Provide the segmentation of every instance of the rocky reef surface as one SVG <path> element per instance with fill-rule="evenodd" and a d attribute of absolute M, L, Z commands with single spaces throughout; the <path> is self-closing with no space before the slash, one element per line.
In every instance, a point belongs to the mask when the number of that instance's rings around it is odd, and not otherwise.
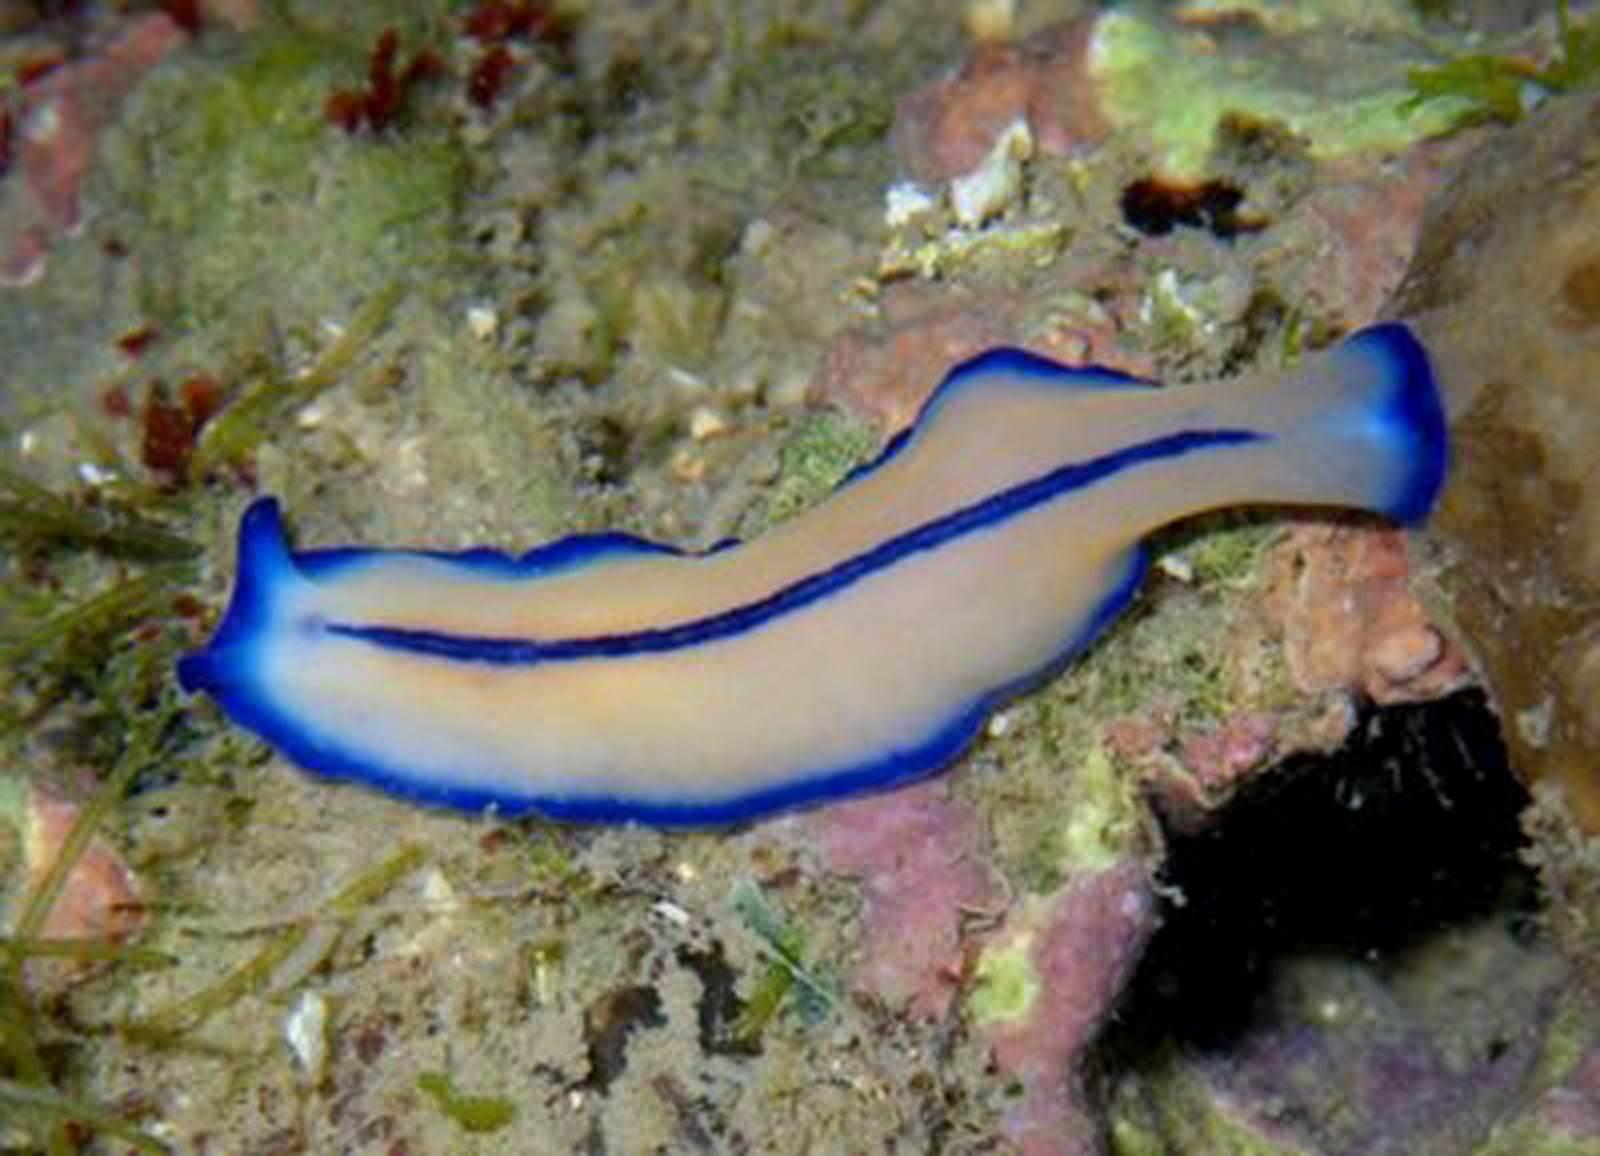
<path fill-rule="evenodd" d="M 600 1 L 171 3 L 0 8 L 0 276 L 0 542 L 0 901 L 0 1145 L 60 1150 L 81 1139 L 184 1151 L 963 1152 L 1542 1153 L 1600 1151 L 1596 758 L 1600 529 L 1593 488 L 1600 306 L 1599 120 L 1579 66 L 1593 15 L 1537 6 L 1239 0 L 1107 6 L 974 0 L 934 18 L 921 0 L 652 5 Z M 606 525 L 691 547 L 757 533 L 813 504 L 905 422 L 951 364 L 996 343 L 1183 383 L 1284 366 L 1387 312 L 1410 319 L 1433 348 L 1452 413 L 1456 465 L 1437 518 L 1421 536 L 1365 518 L 1282 510 L 1209 516 L 1155 537 L 1151 581 L 1082 662 L 996 713 L 969 752 L 927 782 L 738 829 L 671 834 L 442 813 L 305 775 L 173 688 L 172 661 L 206 634 L 228 587 L 237 513 L 259 491 L 283 495 L 298 544 L 529 545 Z"/>
<path fill-rule="evenodd" d="M 1447 399 L 1456 449 L 1451 477 L 1432 525 L 1430 562 L 1452 620 L 1493 690 L 1518 767 L 1528 775 L 1557 784 L 1587 828 L 1600 830 L 1600 493 L 1596 446 L 1600 444 L 1600 100 L 1587 94 L 1557 102 L 1466 156 L 1428 210 L 1413 263 L 1392 309 L 1413 322 L 1433 352 Z"/>

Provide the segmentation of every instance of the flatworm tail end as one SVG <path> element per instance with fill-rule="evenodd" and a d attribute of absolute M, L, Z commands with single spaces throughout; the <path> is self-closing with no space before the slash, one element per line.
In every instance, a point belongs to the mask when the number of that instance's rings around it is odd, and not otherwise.
<path fill-rule="evenodd" d="M 1380 511 L 1402 524 L 1419 524 L 1432 509 L 1445 479 L 1448 457 L 1447 424 L 1433 370 L 1424 347 L 1408 327 L 1397 321 L 1367 327 L 1351 336 L 1334 354 L 1365 361 L 1368 372 L 1375 372 L 1383 387 L 1376 393 L 1372 418 L 1377 423 L 1379 438 L 1395 466 L 1395 475 Z"/>
<path fill-rule="evenodd" d="M 279 503 L 273 498 L 262 498 L 253 503 L 242 517 L 238 535 L 236 579 L 232 596 L 219 627 L 205 649 L 182 657 L 178 665 L 178 678 L 185 692 L 207 692 L 226 704 L 231 701 L 230 690 L 237 690 L 253 644 L 270 628 L 274 604 L 286 581 L 299 577 L 285 536 Z"/>

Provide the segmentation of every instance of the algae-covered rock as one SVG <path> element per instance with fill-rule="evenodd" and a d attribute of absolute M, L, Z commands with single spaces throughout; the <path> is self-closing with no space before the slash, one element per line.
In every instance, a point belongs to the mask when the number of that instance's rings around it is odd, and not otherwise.
<path fill-rule="evenodd" d="M 344 132 L 324 112 L 330 92 L 361 79 L 377 35 L 351 16 L 348 27 L 290 26 L 259 34 L 240 44 L 188 56 L 144 83 L 107 146 L 98 178 L 98 198 L 136 260 L 142 306 L 167 324 L 196 330 L 241 331 L 269 312 L 280 329 L 291 331 L 337 317 L 397 280 L 413 287 L 435 285 L 460 266 L 455 214 L 469 175 L 466 153 L 441 116 L 415 116 L 386 134 Z M 424 32 L 407 27 L 402 38 L 407 50 L 426 42 Z"/>
<path fill-rule="evenodd" d="M 1207 26 L 1176 22 L 1131 6 L 1106 14 L 1096 26 L 1088 57 L 1102 115 L 1116 128 L 1147 140 L 1160 167 L 1174 177 L 1192 178 L 1204 172 L 1218 126 L 1231 115 L 1278 123 L 1304 138 L 1313 157 L 1330 160 L 1367 152 L 1396 153 L 1454 126 L 1462 110 L 1460 99 L 1440 100 L 1415 108 L 1406 71 L 1429 58 L 1418 39 L 1351 37 L 1294 28 L 1274 37 L 1258 35 L 1245 20 Z M 1382 5 L 1399 18 L 1400 6 Z"/>
<path fill-rule="evenodd" d="M 1600 98 L 1585 96 L 1560 101 L 1468 156 L 1429 213 L 1413 264 L 1392 311 L 1412 319 L 1435 357 L 1451 417 L 1454 452 L 1451 477 L 1435 519 L 1439 584 L 1496 697 L 1515 762 L 1526 774 L 1560 783 L 1583 824 L 1600 831 L 1600 491 L 1595 484 L 1600 452 Z"/>

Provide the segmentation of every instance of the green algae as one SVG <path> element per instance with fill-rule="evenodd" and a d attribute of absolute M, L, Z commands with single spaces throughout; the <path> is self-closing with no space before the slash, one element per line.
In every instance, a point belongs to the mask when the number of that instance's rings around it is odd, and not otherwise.
<path fill-rule="evenodd" d="M 1159 1156 L 1172 1152 L 1225 1152 L 1233 1156 L 1313 1156 L 1313 1150 L 1302 1145 L 1270 1139 L 1241 1121 L 1228 1118 L 1205 1093 L 1197 1079 L 1187 1080 L 1180 1077 L 1159 1091 L 1143 1088 L 1120 1094 L 1109 1114 L 1109 1150 L 1117 1156 Z"/>
<path fill-rule="evenodd" d="M 133 510 L 106 506 L 86 508 L 6 467 L 0 468 L 0 538 L 20 550 L 69 547 L 90 549 L 116 557 L 160 561 L 188 560 L 198 552 L 196 545 L 179 534 Z"/>
<path fill-rule="evenodd" d="M 281 966 L 309 941 L 323 908 L 337 922 L 352 919 L 421 864 L 427 856 L 422 846 L 406 843 L 348 881 L 317 911 L 273 931 L 254 954 L 210 985 L 120 1027 L 121 1033 L 130 1039 L 153 1044 L 172 1044 L 247 997 L 263 990 Z"/>
<path fill-rule="evenodd" d="M 1144 804 L 1128 776 L 1119 773 L 1103 746 L 1094 743 L 1084 754 L 1074 772 L 1074 793 L 1079 796 L 1079 804 L 1071 808 L 1057 836 L 1063 873 L 1068 876 L 1105 869 L 1125 858 L 1143 827 Z"/>
<path fill-rule="evenodd" d="M 1413 68 L 1407 76 L 1411 91 L 1409 107 L 1420 108 L 1435 100 L 1450 100 L 1456 105 L 1452 127 L 1459 128 L 1492 121 L 1511 124 L 1522 117 L 1529 85 L 1537 82 L 1538 70 L 1525 62 L 1513 58 L 1486 54 L 1468 54 L 1435 66 Z"/>
<path fill-rule="evenodd" d="M 35 1016 L 21 973 L 26 962 L 37 955 L 57 955 L 40 934 L 71 873 L 84 854 L 95 832 L 121 803 L 135 776 L 150 764 L 177 709 L 170 694 L 156 706 L 132 716 L 121 757 L 82 807 L 46 871 L 21 900 L 7 937 L 0 941 L 0 1046 L 8 1062 L 10 1076 L 0 1087 L 0 1105 L 10 1105 L 18 1117 L 46 1130 L 44 1144 L 53 1153 L 67 1151 L 63 1128 L 70 1121 L 117 1136 L 144 1150 L 165 1151 L 160 1145 L 100 1107 L 63 1094 L 53 1087 L 33 1030 Z M 92 945 L 85 945 L 86 955 L 93 952 Z"/>
<path fill-rule="evenodd" d="M 1467 53 L 1435 66 L 1421 66 L 1410 69 L 1408 110 L 1424 109 L 1436 102 L 1446 102 L 1453 113 L 1453 129 L 1489 122 L 1516 123 L 1539 97 L 1590 88 L 1600 81 L 1600 20 L 1592 16 L 1573 19 L 1568 0 L 1559 0 L 1555 7 L 1560 53 L 1555 61 L 1540 68 L 1518 57 L 1492 53 Z"/>
<path fill-rule="evenodd" d="M 27 630 L 0 633 L 0 661 L 14 663 L 25 657 L 36 658 L 47 654 L 59 667 L 71 671 L 89 671 L 115 639 L 156 612 L 165 608 L 190 575 L 188 570 L 158 569 L 114 584 L 110 588 L 37 618 Z"/>
<path fill-rule="evenodd" d="M 48 1148 L 52 1153 L 81 1151 L 80 1147 L 66 1139 L 65 1128 L 70 1125 L 86 1128 L 117 1139 L 142 1152 L 165 1154 L 170 1151 L 165 1145 L 113 1113 L 47 1087 L 0 1078 L 0 1110 L 6 1118 L 38 1129 L 48 1129 Z"/>
<path fill-rule="evenodd" d="M 429 1071 L 418 1074 L 417 1087 L 430 1097 L 443 1113 L 463 1130 L 472 1133 L 490 1133 L 501 1130 L 514 1120 L 516 1113 L 514 1103 L 507 1097 L 462 1093 L 455 1088 L 447 1074 L 437 1071 Z"/>
<path fill-rule="evenodd" d="M 1451 96 L 1415 108 L 1405 75 L 1409 60 L 1393 47 L 1383 51 L 1367 50 L 1355 42 L 1321 38 L 1281 38 L 1268 46 L 1219 44 L 1208 32 L 1180 27 L 1157 16 L 1130 8 L 1103 15 L 1096 28 L 1090 63 L 1104 111 L 1115 126 L 1149 142 L 1160 166 L 1171 177 L 1194 178 L 1204 174 L 1219 124 L 1232 115 L 1281 124 L 1304 138 L 1313 157 L 1332 159 L 1367 152 L 1402 152 L 1418 141 L 1450 130 L 1465 105 Z M 1318 53 L 1338 43 L 1353 54 L 1336 60 L 1323 59 Z"/>
<path fill-rule="evenodd" d="M 1169 556 L 1180 562 L 1192 574 L 1187 580 L 1207 589 L 1246 590 L 1259 583 L 1262 564 L 1270 547 L 1281 536 L 1281 528 L 1271 517 L 1249 512 L 1225 511 L 1201 517 L 1157 536 L 1151 552 L 1164 562 Z"/>
<path fill-rule="evenodd" d="M 520 954 L 531 987 L 534 1004 L 541 1007 L 550 1004 L 560 983 L 566 960 L 567 946 L 563 940 L 555 938 L 546 938 L 521 946 Z"/>
<path fill-rule="evenodd" d="M 9 954 L 36 959 L 55 959 L 82 962 L 106 962 L 134 968 L 153 969 L 170 967 L 179 962 L 177 957 L 169 953 L 106 940 L 90 939 L 23 938 L 15 936 L 0 936 L 0 955 Z"/>
<path fill-rule="evenodd" d="M 895 97 L 910 81 L 881 59 L 863 60 L 850 43 L 781 17 L 762 19 L 755 28 L 750 17 L 758 7 L 729 6 L 719 22 L 728 40 L 727 65 L 719 77 L 719 142 L 735 154 L 727 159 L 736 167 L 717 166 L 719 180 L 731 188 L 746 189 L 761 183 L 748 169 L 753 163 L 825 185 L 829 177 L 868 166 L 885 170 L 887 160 L 880 145 L 893 120 Z"/>
<path fill-rule="evenodd" d="M 1239 602 L 1259 580 L 1264 553 L 1280 531 L 1271 522 L 1248 515 L 1222 514 L 1158 534 L 1150 549 L 1155 558 L 1172 555 L 1174 567 L 1188 571 L 1182 581 L 1152 579 L 1133 604 L 1088 651 L 1045 688 L 1005 709 L 981 747 L 999 765 L 992 775 L 959 775 L 954 786 L 981 806 L 992 827 L 993 856 L 1019 893 L 1049 893 L 1074 874 L 1152 851 L 1147 814 L 1138 779 L 1106 743 L 1109 723 L 1151 721 L 1169 734 L 1202 732 L 1246 706 L 1273 710 L 1296 700 L 1280 656 L 1238 648 Z"/>
<path fill-rule="evenodd" d="M 791 1006 L 802 1023 L 812 1027 L 826 1020 L 838 998 L 832 981 L 805 960 L 805 940 L 797 929 L 785 923 L 769 903 L 760 886 L 745 880 L 736 886 L 729 902 L 747 928 L 762 941 L 773 960 L 740 1012 L 733 1029 L 733 1041 L 748 1048 L 758 1044 L 764 1029 L 783 1007 Z"/>
<path fill-rule="evenodd" d="M 1025 1021 L 1041 991 L 1041 982 L 1030 956 L 1032 936 L 1021 934 L 1002 941 L 995 941 L 985 945 L 974 970 L 972 986 L 965 1005 L 974 1022 L 982 1027 Z"/>
<path fill-rule="evenodd" d="M 1529 1096 L 1526 1110 L 1499 1125 L 1476 1152 L 1476 1156 L 1592 1156 L 1596 1146 L 1593 1134 L 1580 1126 L 1569 1132 L 1555 1125 L 1539 1107 L 1561 1097 L 1564 1092 L 1586 1086 L 1585 1064 L 1592 1052 L 1595 1027 L 1593 1002 L 1570 991 L 1563 994 L 1550 1024 L 1544 1032 L 1535 1069 L 1526 1080 L 1530 1089 L 1543 1089 L 1542 1094 Z"/>
<path fill-rule="evenodd" d="M 686 371 L 702 371 L 710 360 L 714 344 L 722 329 L 729 299 L 726 292 L 713 283 L 656 274 L 645 276 L 633 289 L 626 314 L 632 322 L 625 327 L 633 341 L 672 367 Z M 621 331 L 618 322 L 612 321 L 612 332 Z"/>
<path fill-rule="evenodd" d="M 798 420 L 778 449 L 779 471 L 767 495 L 762 521 L 769 526 L 781 523 L 814 506 L 834 490 L 850 471 L 868 461 L 880 438 L 872 426 L 834 410 L 805 415 Z"/>
<path fill-rule="evenodd" d="M 106 199 L 134 223 L 129 236 L 142 255 L 138 290 L 145 314 L 162 321 L 163 329 L 210 333 L 213 341 L 257 332 L 263 310 L 277 333 L 313 332 L 324 318 L 339 317 L 395 282 L 417 288 L 448 282 L 446 274 L 459 265 L 455 217 L 468 174 L 464 150 L 447 128 L 421 116 L 388 135 L 348 134 L 329 123 L 322 108 L 330 90 L 361 75 L 372 40 L 308 27 L 263 31 L 227 52 L 200 55 L 151 76 L 130 107 L 131 115 L 108 152 Z"/>
<path fill-rule="evenodd" d="M 1095 694 L 1100 689 L 1091 682 L 1084 697 L 1083 675 L 1072 674 L 1033 700 L 1014 706 L 1014 723 L 996 743 L 1004 766 L 992 783 L 985 784 L 984 795 L 995 831 L 996 858 L 1020 893 L 1047 894 L 1081 871 L 1094 871 L 1139 852 L 1146 844 L 1144 811 L 1136 780 L 1115 764 L 1098 739 L 1098 726 L 1119 714 Z M 1085 664 L 1091 667 L 1120 660 L 1114 656 Z"/>

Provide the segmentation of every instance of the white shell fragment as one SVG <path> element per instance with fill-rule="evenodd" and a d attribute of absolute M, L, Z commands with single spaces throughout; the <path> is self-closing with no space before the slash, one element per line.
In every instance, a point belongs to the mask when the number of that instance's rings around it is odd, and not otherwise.
<path fill-rule="evenodd" d="M 951 181 L 950 196 L 953 213 L 958 223 L 967 228 L 978 228 L 1012 204 L 1021 193 L 1024 163 L 1033 155 L 1033 138 L 1026 119 L 1016 118 L 1001 132 L 985 159 L 974 170 Z"/>
<path fill-rule="evenodd" d="M 329 1014 L 328 1001 L 318 992 L 304 989 L 296 999 L 284 1022 L 284 1037 L 306 1081 L 313 1084 L 319 1082 L 325 1070 L 327 1057 L 327 1031 Z"/>

